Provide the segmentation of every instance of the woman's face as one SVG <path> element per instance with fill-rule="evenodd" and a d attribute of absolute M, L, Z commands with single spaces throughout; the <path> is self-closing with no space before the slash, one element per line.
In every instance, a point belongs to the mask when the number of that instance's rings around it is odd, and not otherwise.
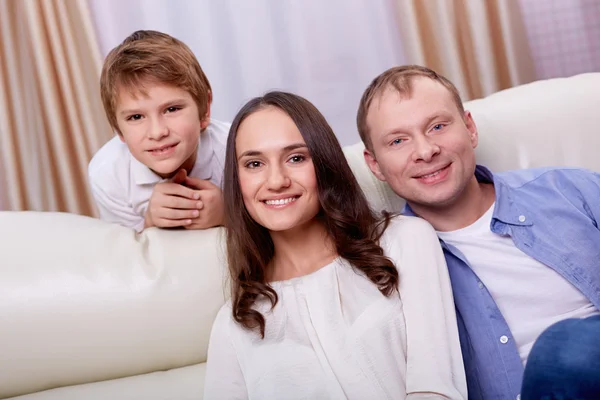
<path fill-rule="evenodd" d="M 279 232 L 292 230 L 312 221 L 320 210 L 317 182 L 313 163 L 302 135 L 291 118 L 277 107 L 267 107 L 251 114 L 239 126 L 236 139 L 236 152 L 241 190 L 245 206 L 250 215 L 256 222 L 272 232 Z"/>

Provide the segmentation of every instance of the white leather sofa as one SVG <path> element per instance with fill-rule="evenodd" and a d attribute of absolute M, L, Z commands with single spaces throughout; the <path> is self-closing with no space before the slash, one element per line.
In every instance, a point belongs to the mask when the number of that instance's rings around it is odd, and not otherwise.
<path fill-rule="evenodd" d="M 212 322 L 227 293 L 222 228 L 194 232 L 150 229 L 139 235 L 128 229 L 85 217 L 59 213 L 1 212 L 0 220 L 0 397 L 27 400 L 50 400 L 201 399 L 208 342 Z M 465 107 L 472 111 L 480 133 L 479 161 L 497 171 L 548 165 L 574 165 L 600 171 L 600 73 L 538 82 L 497 93 L 485 99 L 468 102 Z M 344 148 L 347 156 L 374 209 L 400 209 L 403 201 L 393 196 L 387 187 L 373 178 L 362 161 L 362 144 Z"/>

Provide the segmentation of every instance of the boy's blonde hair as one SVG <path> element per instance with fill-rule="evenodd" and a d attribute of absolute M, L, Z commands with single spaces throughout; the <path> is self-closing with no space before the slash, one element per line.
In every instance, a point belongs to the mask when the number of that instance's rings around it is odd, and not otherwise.
<path fill-rule="evenodd" d="M 134 93 L 138 92 L 145 95 L 144 86 L 151 83 L 157 83 L 169 85 L 188 91 L 197 104 L 200 120 L 204 117 L 208 110 L 208 102 L 211 97 L 211 85 L 190 48 L 181 41 L 167 34 L 150 30 L 140 30 L 133 33 L 107 55 L 102 70 L 100 82 L 101 96 L 106 115 L 112 128 L 121 134 L 117 123 L 116 112 L 119 90 L 123 88 Z"/>
<path fill-rule="evenodd" d="M 359 134 L 367 150 L 373 151 L 372 143 L 367 122 L 367 116 L 369 108 L 375 98 L 379 98 L 386 90 L 391 88 L 396 90 L 399 95 L 409 97 L 412 95 L 412 84 L 415 79 L 419 77 L 427 78 L 436 81 L 446 88 L 450 93 L 459 111 L 461 116 L 464 115 L 464 107 L 458 90 L 453 83 L 443 76 L 428 68 L 417 65 L 406 65 L 404 66 L 392 67 L 375 78 L 367 88 L 361 98 L 357 114 L 357 126 Z"/>

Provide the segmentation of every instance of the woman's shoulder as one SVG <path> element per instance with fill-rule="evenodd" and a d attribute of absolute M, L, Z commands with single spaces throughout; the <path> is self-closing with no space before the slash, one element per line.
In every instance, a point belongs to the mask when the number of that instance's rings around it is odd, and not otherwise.
<path fill-rule="evenodd" d="M 399 257 L 407 251 L 414 251 L 419 248 L 439 246 L 439 240 L 435 231 L 431 225 L 426 221 L 417 217 L 399 215 L 391 218 L 387 227 L 380 240 L 380 245 L 389 256 Z"/>
<path fill-rule="evenodd" d="M 430 237 L 432 236 L 437 236 L 434 229 L 428 222 L 421 218 L 412 216 L 398 215 L 390 218 L 388 226 L 383 235 L 383 237 L 391 237 L 395 238 L 402 237 L 426 236 Z"/>
<path fill-rule="evenodd" d="M 232 303 L 230 299 L 223 304 L 217 313 L 213 323 L 213 329 L 221 330 L 225 330 L 225 329 L 229 330 L 230 325 L 234 322 L 232 308 Z"/>
<path fill-rule="evenodd" d="M 218 311 L 213 323 L 213 326 L 220 330 L 226 330 L 230 332 L 237 331 L 247 331 L 234 319 L 233 312 L 233 307 L 231 299 L 228 299 L 221 307 Z M 259 312 L 266 317 L 273 312 L 270 301 L 264 297 L 255 301 L 252 307 L 252 309 Z"/>

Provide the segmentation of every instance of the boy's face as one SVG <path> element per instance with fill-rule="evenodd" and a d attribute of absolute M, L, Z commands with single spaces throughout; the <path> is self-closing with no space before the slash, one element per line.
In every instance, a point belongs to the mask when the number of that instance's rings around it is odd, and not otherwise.
<path fill-rule="evenodd" d="M 164 178 L 170 177 L 180 169 L 184 168 L 190 171 L 196 161 L 197 147 L 199 143 L 200 133 L 209 123 L 210 110 L 201 121 L 197 105 L 188 91 L 173 86 L 157 83 L 146 83 L 145 94 L 134 92 L 121 87 L 119 91 L 116 111 L 117 123 L 121 133 L 120 137 L 127 145 L 132 155 L 139 161 Z"/>
<path fill-rule="evenodd" d="M 367 121 L 373 146 L 373 152 L 365 151 L 365 160 L 377 178 L 388 183 L 394 191 L 412 206 L 437 209 L 450 207 L 461 199 L 470 181 L 474 179 L 475 159 L 474 149 L 478 140 L 476 125 L 468 111 L 462 116 L 449 91 L 439 83 L 426 78 L 414 79 L 411 97 L 401 96 L 393 89 L 388 90 L 372 103 L 368 111 Z"/>

